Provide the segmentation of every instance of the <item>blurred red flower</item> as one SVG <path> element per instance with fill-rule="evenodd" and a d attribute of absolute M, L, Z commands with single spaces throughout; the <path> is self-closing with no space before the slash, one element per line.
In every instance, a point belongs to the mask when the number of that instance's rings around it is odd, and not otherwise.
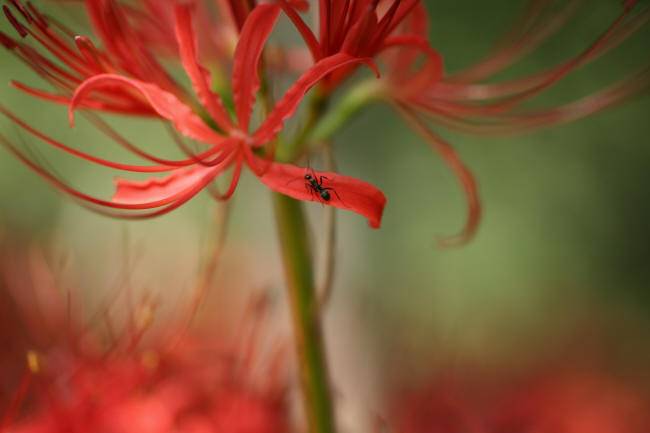
<path fill-rule="evenodd" d="M 9 384 L 14 380 L 15 370 L 10 364 L 10 360 L 28 360 L 22 378 L 15 388 L 11 402 L 0 401 L 0 431 L 20 433 L 104 432 L 109 433 L 178 432 L 286 433 L 290 428 L 287 394 L 288 386 L 285 351 L 280 345 L 261 345 L 265 339 L 265 303 L 251 302 L 239 330 L 231 341 L 218 328 L 205 332 L 195 329 L 176 328 L 174 319 L 161 321 L 153 328 L 155 302 L 145 299 L 123 323 L 111 320 L 110 308 L 91 313 L 85 320 L 75 307 L 81 300 L 68 301 L 70 293 L 57 286 L 54 272 L 38 252 L 26 253 L 19 245 L 13 245 L 11 256 L 0 250 L 0 295 L 10 303 L 20 319 L 0 331 L 3 341 L 9 341 L 5 367 L 0 374 L 0 382 Z M 18 346 L 30 349 L 16 358 Z M 17 337 L 22 341 L 11 345 Z"/>
<path fill-rule="evenodd" d="M 643 394 L 640 390 L 605 373 L 593 370 L 577 371 L 571 370 L 540 374 L 530 373 L 529 377 L 521 381 L 507 382 L 479 376 L 464 370 L 462 379 L 447 377 L 438 378 L 425 384 L 419 389 L 404 393 L 396 403 L 393 428 L 388 431 L 399 433 L 502 433 L 506 432 L 531 433 L 642 433 L 650 430 L 650 415 L 647 410 L 650 404 L 650 396 Z"/>
<path fill-rule="evenodd" d="M 427 14 L 413 14 L 403 22 L 401 34 L 386 41 L 386 47 L 401 44 L 400 50 L 391 50 L 385 58 L 386 69 L 379 84 L 381 97 L 388 101 L 406 121 L 443 159 L 460 182 L 466 196 L 468 215 L 464 228 L 454 237 L 440 239 L 442 246 L 451 246 L 467 242 L 476 232 L 481 216 L 481 206 L 476 179 L 450 143 L 429 127 L 427 121 L 464 133 L 484 137 L 522 134 L 572 121 L 620 104 L 639 95 L 650 84 L 650 66 L 647 62 L 638 69 L 615 83 L 581 99 L 558 106 L 538 109 L 526 108 L 521 105 L 548 89 L 570 73 L 611 51 L 644 26 L 650 18 L 650 7 L 646 6 L 634 15 L 636 0 L 625 1 L 620 16 L 590 45 L 577 55 L 524 77 L 494 82 L 493 78 L 532 52 L 564 27 L 583 7 L 580 1 L 557 2 L 552 0 L 529 1 L 523 14 L 486 57 L 469 67 L 456 72 L 444 74 L 441 58 L 427 41 L 429 29 Z"/>

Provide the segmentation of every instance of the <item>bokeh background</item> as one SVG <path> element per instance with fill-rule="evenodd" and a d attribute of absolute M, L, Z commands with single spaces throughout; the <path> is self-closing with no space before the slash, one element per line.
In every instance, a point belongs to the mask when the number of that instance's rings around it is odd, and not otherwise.
<path fill-rule="evenodd" d="M 339 211 L 334 295 L 325 320 L 335 376 L 340 383 L 352 377 L 360 386 L 380 393 L 384 386 L 377 377 L 390 381 L 414 380 L 435 365 L 447 365 L 460 359 L 486 365 L 515 368 L 552 357 L 609 364 L 635 377 L 640 385 L 649 379 L 650 343 L 650 98 L 643 96 L 617 109 L 536 134 L 498 139 L 474 137 L 439 130 L 454 145 L 477 177 L 484 205 L 484 217 L 475 240 L 453 251 L 434 248 L 434 235 L 455 233 L 466 218 L 462 191 L 446 167 L 388 107 L 375 106 L 360 114 L 335 137 L 336 161 L 340 172 L 367 180 L 382 189 L 388 198 L 382 229 L 372 231 L 358 215 Z M 0 148 L 0 219 L 3 235 L 46 245 L 50 256 L 65 255 L 90 292 L 109 285 L 110 276 L 120 272 L 124 250 L 129 248 L 147 287 L 158 287 L 171 302 L 183 293 L 209 243 L 215 203 L 203 194 L 173 213 L 153 220 L 134 222 L 114 220 L 88 212 L 60 194 Z M 247 172 L 232 201 L 227 241 L 214 290 L 239 291 L 268 288 L 282 297 L 280 264 L 269 191 Z M 454 2 L 429 1 L 432 42 L 443 55 L 448 72 L 474 63 L 493 44 L 522 10 L 524 2 L 463 0 Z M 581 97 L 621 77 L 647 61 L 650 28 L 643 29 L 611 53 L 570 75 L 531 104 L 546 107 Z M 620 3 L 614 0 L 591 1 L 576 18 L 546 44 L 496 79 L 504 79 L 529 74 L 576 54 L 593 41 L 620 12 Z M 0 101 L 43 131 L 79 148 L 123 161 L 127 155 L 83 122 L 69 130 L 66 109 L 30 99 L 11 87 L 0 87 Z M 110 196 L 112 173 L 56 153 L 29 137 L 5 119 L 0 119 L 1 132 L 17 141 L 23 140 L 63 177 L 87 191 Z M 158 121 L 111 118 L 123 134 L 149 150 L 174 148 Z M 0 52 L 0 83 L 17 78 L 30 84 L 41 83 L 7 52 Z M 317 259 L 322 259 L 324 208 L 314 202 L 308 206 Z M 82 30 L 88 29 L 73 8 L 59 16 Z M 0 30 L 10 32 L 4 20 Z"/>

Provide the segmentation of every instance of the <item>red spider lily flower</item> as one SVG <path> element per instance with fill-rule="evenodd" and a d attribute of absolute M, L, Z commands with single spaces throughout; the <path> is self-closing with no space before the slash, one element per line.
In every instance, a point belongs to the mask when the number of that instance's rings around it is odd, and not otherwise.
<path fill-rule="evenodd" d="M 319 38 L 315 35 L 298 14 L 295 7 L 284 0 L 276 0 L 299 30 L 315 61 L 337 53 L 346 53 L 355 57 L 374 57 L 396 41 L 390 42 L 391 36 L 404 20 L 412 16 L 426 16 L 426 12 L 418 0 L 380 0 L 319 0 Z M 354 64 L 327 75 L 322 85 L 325 92 L 330 90 L 356 69 Z"/>
<path fill-rule="evenodd" d="M 597 40 L 576 56 L 526 77 L 486 85 L 484 81 L 501 72 L 532 51 L 556 32 L 579 10 L 579 2 L 568 2 L 556 10 L 554 1 L 531 1 L 524 15 L 507 35 L 491 56 L 464 70 L 444 75 L 440 55 L 425 41 L 428 30 L 426 15 L 414 14 L 403 23 L 402 33 L 385 41 L 385 47 L 399 44 L 401 49 L 388 52 L 386 58 L 387 70 L 378 85 L 381 94 L 431 147 L 440 154 L 462 185 L 467 200 L 468 216 L 464 228 L 457 236 L 441 239 L 441 245 L 447 246 L 465 243 L 473 237 L 480 221 L 481 207 L 477 184 L 470 170 L 462 161 L 452 146 L 429 127 L 425 119 L 461 132 L 483 136 L 502 136 L 526 133 L 575 120 L 619 104 L 636 96 L 650 81 L 650 68 L 648 64 L 616 83 L 582 99 L 555 107 L 540 109 L 521 108 L 521 105 L 547 89 L 571 72 L 601 56 L 617 46 L 650 20 L 650 6 L 630 18 L 636 1 L 624 1 L 622 13 L 602 34 Z M 418 64 L 423 55 L 426 61 Z"/>
<path fill-rule="evenodd" d="M 558 373 L 536 378 L 511 395 L 505 407 L 494 421 L 494 431 L 506 431 L 516 428 L 523 428 L 536 433 L 614 433 L 618 432 L 641 433 L 650 430 L 650 419 L 647 409 L 650 402 L 648 398 L 630 386 L 611 377 L 596 373 L 583 371 Z"/>
<path fill-rule="evenodd" d="M 222 432 L 245 433 L 284 433 L 288 431 L 288 412 L 285 401 L 285 387 L 273 365 L 262 382 L 257 374 L 253 383 L 246 375 L 250 374 L 238 354 L 216 352 L 208 347 L 209 341 L 200 340 L 175 347 L 173 351 L 157 351 L 153 348 L 128 352 L 113 351 L 101 356 L 57 347 L 46 355 L 29 352 L 28 357 L 29 364 L 22 383 L 15 396 L 15 405 L 29 397 L 28 411 L 14 419 L 6 419 L 7 432 L 26 433 L 89 432 L 126 433 L 135 432 L 169 433 L 178 431 L 202 433 Z"/>
<path fill-rule="evenodd" d="M 396 403 L 393 425 L 388 431 L 398 433 L 500 433 L 505 432 L 536 433 L 644 433 L 650 428 L 650 419 L 647 412 L 648 398 L 637 388 L 596 371 L 587 372 L 568 371 L 537 375 L 533 374 L 519 383 L 506 383 L 490 378 L 470 375 L 472 379 L 438 379 L 413 392 L 404 394 Z"/>
<path fill-rule="evenodd" d="M 3 107 L 0 111 L 31 134 L 62 150 L 84 159 L 112 168 L 135 172 L 170 172 L 166 177 L 136 182 L 123 179 L 117 180 L 117 191 L 111 201 L 98 199 L 72 188 L 27 158 L 3 137 L 1 141 L 15 154 L 54 185 L 91 205 L 110 209 L 103 212 L 113 215 L 139 218 L 159 215 L 176 208 L 190 199 L 230 167 L 234 166 L 230 186 L 223 195 L 211 190 L 218 199 L 226 199 L 234 193 L 244 164 L 269 188 L 297 199 L 324 202 L 303 180 L 307 170 L 296 166 L 276 163 L 257 156 L 255 152 L 271 142 L 283 126 L 283 121 L 293 115 L 305 93 L 325 76 L 340 68 L 359 63 L 375 68 L 373 60 L 340 53 L 322 58 L 297 79 L 276 104 L 255 132 L 249 133 L 251 114 L 259 84 L 258 69 L 263 48 L 280 12 L 278 5 L 259 5 L 248 15 L 234 54 L 232 78 L 236 123 L 232 121 L 219 96 L 210 89 L 210 78 L 206 69 L 198 62 L 195 35 L 192 26 L 190 5 L 175 6 L 175 30 L 181 60 L 203 107 L 220 132 L 209 126 L 185 103 L 175 94 L 160 86 L 158 82 L 116 73 L 97 73 L 80 83 L 70 100 L 70 122 L 73 123 L 73 111 L 79 106 L 96 109 L 106 108 L 96 103 L 101 96 L 114 93 L 128 95 L 151 114 L 172 122 L 178 133 L 211 146 L 200 154 L 191 153 L 179 137 L 179 146 L 189 156 L 182 160 L 165 160 L 144 152 L 94 117 L 95 124 L 137 155 L 157 164 L 153 166 L 137 166 L 107 161 L 72 149 L 42 134 L 19 119 Z M 366 217 L 372 227 L 379 227 L 385 199 L 381 191 L 366 182 L 336 173 L 313 173 L 320 179 L 321 175 L 336 193 L 326 204 L 356 212 Z M 122 49 L 119 43 L 114 50 Z"/>
<path fill-rule="evenodd" d="M 98 49 L 89 38 L 75 35 L 61 23 L 42 13 L 29 2 L 26 6 L 17 0 L 8 2 L 9 6 L 3 5 L 3 13 L 22 38 L 30 37 L 42 48 L 48 51 L 57 61 L 52 60 L 28 44 L 0 32 L 0 43 L 56 89 L 57 93 L 41 90 L 12 80 L 12 85 L 29 94 L 43 99 L 66 104 L 70 102 L 69 97 L 77 86 L 87 78 L 104 73 L 121 73 L 149 80 L 175 94 L 184 101 L 190 99 L 183 89 L 173 80 L 138 36 L 133 27 L 129 25 L 123 10 L 110 1 L 87 1 L 87 7 L 95 29 L 106 50 Z M 140 100 L 115 88 L 112 92 L 104 92 L 92 100 L 86 101 L 86 105 L 93 108 L 128 114 L 151 115 L 151 109 Z"/>
<path fill-rule="evenodd" d="M 238 20 L 233 16 L 234 8 L 230 3 L 242 3 L 222 1 L 214 2 L 214 14 L 206 1 L 198 0 L 173 0 L 166 2 L 147 0 L 132 2 L 117 0 L 67 0 L 85 4 L 90 21 L 99 37 L 103 39 L 113 34 L 125 34 L 124 29 L 133 34 L 137 34 L 137 40 L 142 48 L 172 57 L 178 56 L 178 46 L 174 33 L 169 31 L 174 25 L 174 4 L 190 4 L 196 11 L 198 43 L 204 48 L 204 53 L 211 60 L 220 60 L 230 57 L 236 43 L 238 34 L 249 11 Z M 132 43 L 128 38 L 118 44 L 127 49 Z M 114 41 L 107 41 L 110 45 L 114 45 Z"/>
<path fill-rule="evenodd" d="M 5 413 L 0 414 L 0 433 L 31 433 L 96 432 L 117 433 L 142 432 L 161 433 L 182 432 L 284 433 L 289 431 L 287 396 L 286 356 L 283 347 L 276 344 L 263 348 L 269 316 L 264 303 L 255 298 L 244 313 L 243 324 L 230 342 L 220 333 L 175 328 L 172 319 L 156 325 L 150 309 L 135 307 L 135 316 L 124 320 L 126 326 L 110 321 L 110 304 L 103 305 L 84 320 L 67 297 L 69 286 L 64 290 L 53 282 L 57 279 L 54 272 L 39 254 L 27 254 L 13 245 L 0 251 L 0 277 L 2 293 L 16 298 L 22 322 L 14 323 L 13 333 L 24 327 L 31 340 L 24 374 Z M 12 380 L 11 371 L 2 370 L 0 376 L 3 384 Z M 97 317 L 105 317 L 106 332 L 98 322 Z M 101 338 L 107 332 L 110 339 Z"/>

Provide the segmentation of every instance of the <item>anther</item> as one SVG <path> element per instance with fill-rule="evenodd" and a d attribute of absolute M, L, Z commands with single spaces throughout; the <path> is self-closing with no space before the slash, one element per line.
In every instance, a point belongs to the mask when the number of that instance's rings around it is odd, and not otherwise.
<path fill-rule="evenodd" d="M 10 0 L 10 2 L 24 17 L 30 24 L 33 20 L 29 12 L 21 2 L 16 0 Z"/>
<path fill-rule="evenodd" d="M 35 374 L 39 373 L 41 370 L 41 365 L 40 358 L 39 354 L 35 351 L 33 350 L 29 350 L 26 355 L 27 365 L 30 371 Z"/>

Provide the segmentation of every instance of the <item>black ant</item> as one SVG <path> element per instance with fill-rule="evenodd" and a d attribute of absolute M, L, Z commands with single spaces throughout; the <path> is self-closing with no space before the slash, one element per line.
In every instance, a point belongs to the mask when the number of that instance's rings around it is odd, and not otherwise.
<path fill-rule="evenodd" d="M 304 174 L 304 179 L 308 182 L 305 182 L 305 186 L 310 192 L 313 196 L 314 193 L 318 194 L 323 201 L 329 202 L 331 198 L 330 191 L 334 193 L 339 200 L 342 201 L 340 197 L 334 188 L 328 187 L 323 187 L 323 179 L 329 179 L 324 176 L 320 176 L 317 181 L 317 177 L 310 174 Z"/>

